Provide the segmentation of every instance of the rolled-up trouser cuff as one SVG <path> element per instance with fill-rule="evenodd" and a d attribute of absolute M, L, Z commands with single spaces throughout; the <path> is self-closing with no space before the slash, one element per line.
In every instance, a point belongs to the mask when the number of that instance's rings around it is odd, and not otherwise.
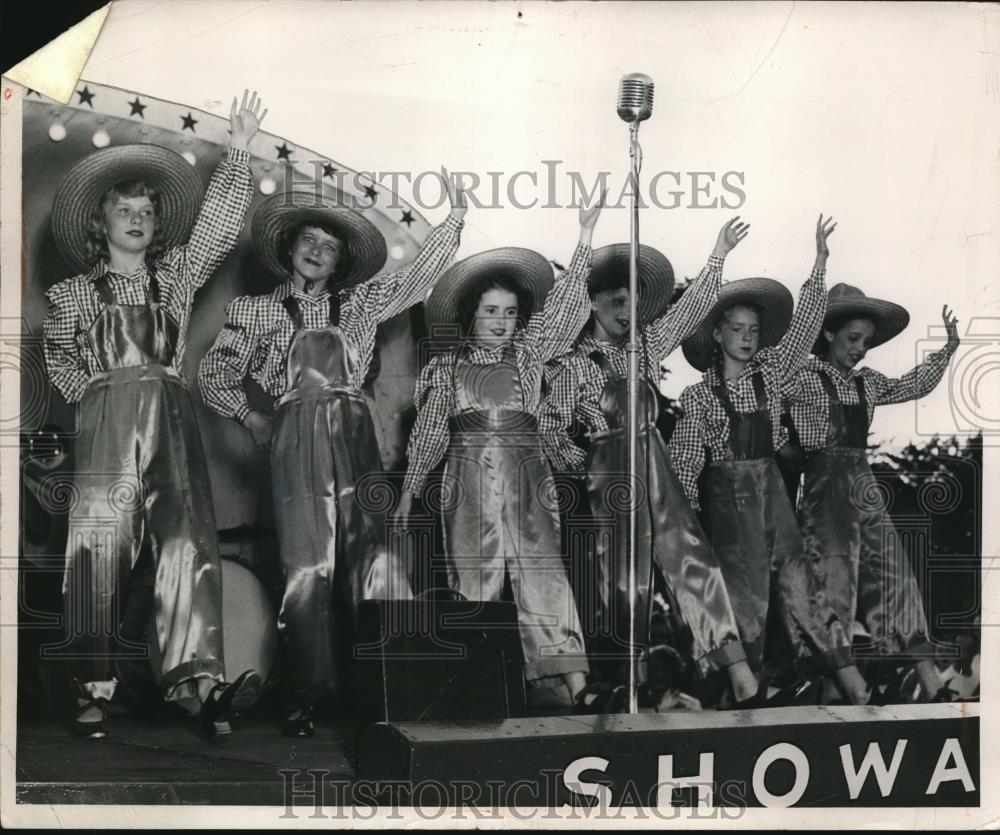
<path fill-rule="evenodd" d="M 819 673 L 830 673 L 856 664 L 851 646 L 841 646 L 822 652 L 813 654 L 797 662 L 796 667 L 799 674 L 806 677 Z"/>
<path fill-rule="evenodd" d="M 580 672 L 586 674 L 589 670 L 589 665 L 585 657 L 577 655 L 562 655 L 539 659 L 525 664 L 525 678 L 530 681 L 552 676 L 564 675 L 569 673 Z"/>
<path fill-rule="evenodd" d="M 189 697 L 189 695 L 182 686 L 194 679 L 206 678 L 221 682 L 225 681 L 225 671 L 221 662 L 217 659 L 195 659 L 175 667 L 161 678 L 159 685 L 167 702 Z"/>
<path fill-rule="evenodd" d="M 736 640 L 727 642 L 705 654 L 698 662 L 700 666 L 706 666 L 711 669 L 721 670 L 747 659 L 745 650 L 741 641 Z"/>

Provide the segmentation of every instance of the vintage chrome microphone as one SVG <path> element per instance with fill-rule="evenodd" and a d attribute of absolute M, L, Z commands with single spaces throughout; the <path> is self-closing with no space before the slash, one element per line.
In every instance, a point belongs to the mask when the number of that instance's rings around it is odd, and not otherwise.
<path fill-rule="evenodd" d="M 631 206 L 630 223 L 629 299 L 629 322 L 627 388 L 628 402 L 627 447 L 628 451 L 627 472 L 629 487 L 629 505 L 627 542 L 628 636 L 628 713 L 638 713 L 638 663 L 636 625 L 638 524 L 638 401 L 640 340 L 638 320 L 639 182 L 642 155 L 638 139 L 639 124 L 651 116 L 654 86 L 651 77 L 640 73 L 630 73 L 620 79 L 617 110 L 619 117 L 629 124 L 631 170 L 630 177 Z"/>

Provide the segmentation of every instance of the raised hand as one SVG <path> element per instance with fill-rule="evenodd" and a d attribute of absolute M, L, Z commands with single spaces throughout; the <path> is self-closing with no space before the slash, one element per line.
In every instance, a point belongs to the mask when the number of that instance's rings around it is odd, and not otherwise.
<path fill-rule="evenodd" d="M 442 182 L 442 186 L 448 196 L 451 208 L 450 215 L 457 219 L 462 219 L 466 213 L 467 209 L 467 201 L 461 177 L 452 177 L 448 172 L 443 165 L 439 176 Z"/>
<path fill-rule="evenodd" d="M 946 328 L 949 344 L 959 344 L 958 321 L 953 312 L 947 305 L 943 305 L 942 310 L 942 319 Z"/>
<path fill-rule="evenodd" d="M 605 204 L 607 193 L 607 188 L 602 190 L 599 198 L 593 206 L 589 208 L 582 204 L 579 211 L 579 221 L 581 228 L 594 230 L 602 209 Z"/>
<path fill-rule="evenodd" d="M 251 95 L 246 89 L 243 94 L 241 103 L 238 108 L 235 96 L 232 103 L 230 115 L 231 129 L 230 147 L 243 150 L 247 149 L 250 141 L 258 131 L 261 123 L 268 112 L 266 108 L 260 113 L 262 102 L 254 90 Z"/>
<path fill-rule="evenodd" d="M 738 215 L 725 224 L 721 228 L 712 254 L 718 257 L 723 257 L 734 248 L 745 238 L 749 231 L 750 225 L 747 223 L 741 222 Z"/>
<path fill-rule="evenodd" d="M 829 254 L 827 240 L 837 226 L 836 222 L 830 217 L 825 220 L 822 214 L 820 214 L 816 225 L 816 236 L 817 258 L 823 257 L 824 261 Z"/>

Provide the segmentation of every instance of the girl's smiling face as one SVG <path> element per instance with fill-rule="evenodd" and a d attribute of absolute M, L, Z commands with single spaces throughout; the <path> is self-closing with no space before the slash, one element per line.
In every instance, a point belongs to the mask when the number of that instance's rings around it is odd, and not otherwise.
<path fill-rule="evenodd" d="M 824 335 L 829 344 L 826 358 L 829 362 L 842 371 L 850 371 L 865 357 L 876 331 L 876 326 L 870 319 L 859 318 L 848 321 L 835 331 L 824 330 Z"/>
<path fill-rule="evenodd" d="M 129 253 L 142 253 L 149 247 L 153 240 L 155 229 L 155 206 L 148 196 L 125 197 L 121 196 L 115 200 L 105 202 L 103 207 L 104 227 L 109 249 L 123 251 Z"/>
<path fill-rule="evenodd" d="M 494 288 L 486 291 L 481 295 L 474 316 L 470 335 L 475 341 L 487 346 L 494 347 L 507 343 L 513 339 L 517 327 L 519 310 L 517 295 L 510 291 L 498 288 Z"/>
<path fill-rule="evenodd" d="M 720 345 L 723 355 L 738 363 L 747 363 L 756 353 L 759 346 L 760 333 L 759 318 L 757 311 L 750 307 L 742 305 L 735 305 L 724 312 L 713 332 L 714 341 Z"/>
<path fill-rule="evenodd" d="M 292 244 L 290 254 L 292 268 L 294 274 L 306 281 L 320 282 L 330 278 L 340 258 L 343 244 L 339 239 L 320 228 L 312 226 L 304 226 L 297 234 Z"/>
<path fill-rule="evenodd" d="M 596 292 L 590 301 L 595 323 L 595 334 L 599 337 L 611 342 L 617 342 L 627 337 L 629 329 L 629 306 L 630 294 L 627 286 L 616 289 Z"/>

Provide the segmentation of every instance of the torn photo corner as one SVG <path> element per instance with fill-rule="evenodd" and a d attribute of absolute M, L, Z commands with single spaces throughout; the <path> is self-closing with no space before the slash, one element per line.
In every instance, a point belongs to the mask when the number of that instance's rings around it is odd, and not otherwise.
<path fill-rule="evenodd" d="M 82 72 L 99 37 L 112 5 L 108 4 L 92 13 L 34 53 L 4 72 L 4 76 L 28 89 L 32 89 L 53 100 L 65 104 L 70 100 Z"/>

